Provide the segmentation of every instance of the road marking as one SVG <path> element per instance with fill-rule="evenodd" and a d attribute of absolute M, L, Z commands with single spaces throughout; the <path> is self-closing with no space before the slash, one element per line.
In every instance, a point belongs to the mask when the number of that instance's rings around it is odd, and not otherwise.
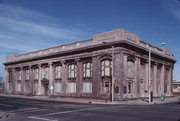
<path fill-rule="evenodd" d="M 31 110 L 39 109 L 37 108 L 24 108 L 26 109 L 22 109 L 11 111 L 8 112 L 11 113 L 22 111 Z"/>
<path fill-rule="evenodd" d="M 9 107 L 13 107 L 15 106 L 4 104 L 1 103 L 0 105 L 6 106 Z"/>
<path fill-rule="evenodd" d="M 31 116 L 27 118 L 42 120 L 47 121 L 57 121 L 59 120 L 54 120 L 46 118 L 43 118 Z"/>
<path fill-rule="evenodd" d="M 26 112 L 24 113 L 30 112 L 34 112 L 41 111 L 50 110 L 48 109 L 39 109 L 35 110 L 29 110 L 31 111 L 27 110 L 28 111 L 23 111 L 23 113 Z"/>
<path fill-rule="evenodd" d="M 123 106 L 114 106 L 110 107 L 105 107 L 91 108 L 83 109 L 75 110 L 67 111 L 63 111 L 59 112 L 51 113 L 40 115 L 33 116 L 33 117 L 46 116 L 54 115 L 59 114 L 64 114 L 68 113 L 79 112 L 91 110 L 95 110 L 108 108 L 121 107 L 125 107 Z M 30 117 L 31 117 L 31 116 L 30 115 Z"/>

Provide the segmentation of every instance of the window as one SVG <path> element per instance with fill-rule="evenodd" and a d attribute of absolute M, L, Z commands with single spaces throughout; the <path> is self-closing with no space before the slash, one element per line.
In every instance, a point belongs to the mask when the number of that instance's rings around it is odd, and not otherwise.
<path fill-rule="evenodd" d="M 101 85 L 101 92 L 104 93 L 110 93 L 111 85 L 112 84 L 108 81 L 104 81 L 106 82 L 102 82 Z"/>
<path fill-rule="evenodd" d="M 33 70 L 34 80 L 38 80 L 39 78 L 39 70 L 40 69 L 36 68 Z"/>
<path fill-rule="evenodd" d="M 62 92 L 62 83 L 60 82 L 56 82 L 54 85 L 54 91 L 55 93 L 59 93 Z"/>
<path fill-rule="evenodd" d="M 25 70 L 25 80 L 29 80 L 29 70 L 27 70 L 29 69 Z"/>
<path fill-rule="evenodd" d="M 21 83 L 19 82 L 17 82 L 16 89 L 17 87 L 17 92 L 20 92 L 21 90 Z"/>
<path fill-rule="evenodd" d="M 18 70 L 17 73 L 17 80 L 21 80 L 22 76 L 21 70 Z"/>
<path fill-rule="evenodd" d="M 49 68 L 48 67 L 44 67 L 43 69 L 44 73 L 44 78 L 48 79 L 49 77 Z"/>
<path fill-rule="evenodd" d="M 75 93 L 76 91 L 76 83 L 74 82 L 69 82 L 68 85 L 68 92 L 71 93 Z"/>
<path fill-rule="evenodd" d="M 83 82 L 83 93 L 92 93 L 92 83 L 90 82 Z"/>
<path fill-rule="evenodd" d="M 105 60 L 101 62 L 102 70 L 102 77 L 111 76 L 111 75 L 112 71 L 111 73 L 112 69 L 112 64 L 111 60 Z"/>
<path fill-rule="evenodd" d="M 127 64 L 127 76 L 131 78 L 135 77 L 134 76 L 134 69 L 135 71 L 134 62 L 132 61 L 128 61 Z"/>
<path fill-rule="evenodd" d="M 132 93 L 133 87 L 133 81 L 129 80 L 127 82 L 127 93 Z"/>
<path fill-rule="evenodd" d="M 61 77 L 61 66 L 59 65 L 60 66 L 55 66 L 55 79 L 60 79 Z"/>
<path fill-rule="evenodd" d="M 83 77 L 84 77 L 87 78 L 85 77 L 89 78 L 87 77 L 92 77 L 92 63 L 88 62 L 86 63 L 84 63 L 83 66 Z"/>
<path fill-rule="evenodd" d="M 71 64 L 69 65 L 68 66 L 68 73 L 69 71 L 68 76 L 70 78 L 76 78 L 76 65 L 75 64 Z"/>
<path fill-rule="evenodd" d="M 38 82 L 35 82 L 34 85 L 34 90 L 35 94 L 38 94 L 38 88 L 39 90 Z"/>

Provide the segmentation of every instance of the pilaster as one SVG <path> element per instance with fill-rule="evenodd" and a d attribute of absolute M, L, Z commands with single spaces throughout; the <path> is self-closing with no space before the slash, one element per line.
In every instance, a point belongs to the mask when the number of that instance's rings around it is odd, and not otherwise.
<path fill-rule="evenodd" d="M 68 70 L 67 66 L 65 62 L 65 60 L 63 60 L 61 61 L 62 65 L 62 72 L 61 70 L 62 74 L 61 72 L 62 76 L 61 75 L 62 79 L 62 94 L 63 92 L 64 96 L 67 91 L 67 82 L 68 74 Z"/>
<path fill-rule="evenodd" d="M 53 71 L 53 63 L 51 62 L 49 62 L 49 83 L 50 95 L 52 95 L 54 91 L 53 80 L 54 80 Z"/>
<path fill-rule="evenodd" d="M 126 95 L 127 91 L 127 55 L 123 53 L 122 57 L 123 55 L 123 64 L 124 62 L 123 71 L 123 75 L 122 73 L 123 77 L 123 91 L 124 97 Z"/>
<path fill-rule="evenodd" d="M 161 70 L 161 83 L 160 81 L 161 89 L 161 94 L 164 94 L 164 90 L 165 76 L 165 65 L 163 63 Z"/>
<path fill-rule="evenodd" d="M 5 93 L 9 93 L 9 72 L 8 68 L 5 67 Z"/>
<path fill-rule="evenodd" d="M 16 68 L 12 68 L 12 93 L 15 93 L 16 91 L 16 77 L 17 75 L 15 69 Z"/>
<path fill-rule="evenodd" d="M 145 73 L 146 71 L 145 76 L 145 91 L 144 89 L 145 93 L 145 97 L 148 97 L 148 86 L 149 82 L 148 84 L 149 80 L 148 81 L 149 72 L 148 74 L 149 68 L 148 70 L 149 66 L 149 63 L 147 61 L 145 64 Z"/>
<path fill-rule="evenodd" d="M 100 85 L 101 81 L 100 83 L 101 78 L 100 67 L 100 63 L 97 56 L 93 57 L 92 58 L 92 94 L 94 98 L 98 98 L 98 94 L 100 94 Z"/>
<path fill-rule="evenodd" d="M 82 73 L 81 75 L 82 71 L 82 63 L 80 63 L 80 59 L 78 58 L 75 59 L 75 60 L 77 68 L 76 69 L 76 94 L 78 98 L 80 96 L 80 92 L 82 92 Z"/>
<path fill-rule="evenodd" d="M 38 90 L 38 95 L 42 95 L 42 86 L 41 82 L 42 78 L 42 69 L 41 64 L 38 64 L 39 70 L 39 75 L 38 84 L 38 88 L 39 92 Z"/>
<path fill-rule="evenodd" d="M 158 92 L 157 91 L 157 87 L 158 89 L 157 84 L 158 86 L 157 77 L 157 63 L 155 63 L 154 66 L 154 80 L 153 85 L 154 83 L 153 87 L 154 86 L 153 90 L 153 94 L 156 98 Z"/>

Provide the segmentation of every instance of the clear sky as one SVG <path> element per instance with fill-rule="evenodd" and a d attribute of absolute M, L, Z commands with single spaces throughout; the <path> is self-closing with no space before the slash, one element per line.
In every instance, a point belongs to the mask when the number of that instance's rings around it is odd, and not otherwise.
<path fill-rule="evenodd" d="M 178 61 L 175 65 L 174 72 L 174 79 L 180 81 L 180 10 L 180 0 L 0 0 L 0 63 L 3 63 L 5 59 L 5 56 L 15 54 L 20 54 L 41 49 L 72 42 L 85 39 L 92 38 L 93 34 L 104 32 L 119 28 L 122 28 L 138 35 L 145 41 L 159 47 L 161 42 L 165 42 L 166 44 L 165 48 L 170 49 L 174 54 L 174 58 Z M 4 68 L 2 64 L 0 66 L 0 76 L 4 75 Z"/>

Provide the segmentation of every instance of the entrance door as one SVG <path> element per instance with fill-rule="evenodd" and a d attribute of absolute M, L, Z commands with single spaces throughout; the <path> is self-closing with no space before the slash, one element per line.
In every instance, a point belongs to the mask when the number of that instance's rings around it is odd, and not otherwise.
<path fill-rule="evenodd" d="M 48 87 L 49 85 L 48 84 L 44 84 L 44 89 L 45 93 L 44 91 L 45 96 L 48 96 L 49 88 Z"/>

